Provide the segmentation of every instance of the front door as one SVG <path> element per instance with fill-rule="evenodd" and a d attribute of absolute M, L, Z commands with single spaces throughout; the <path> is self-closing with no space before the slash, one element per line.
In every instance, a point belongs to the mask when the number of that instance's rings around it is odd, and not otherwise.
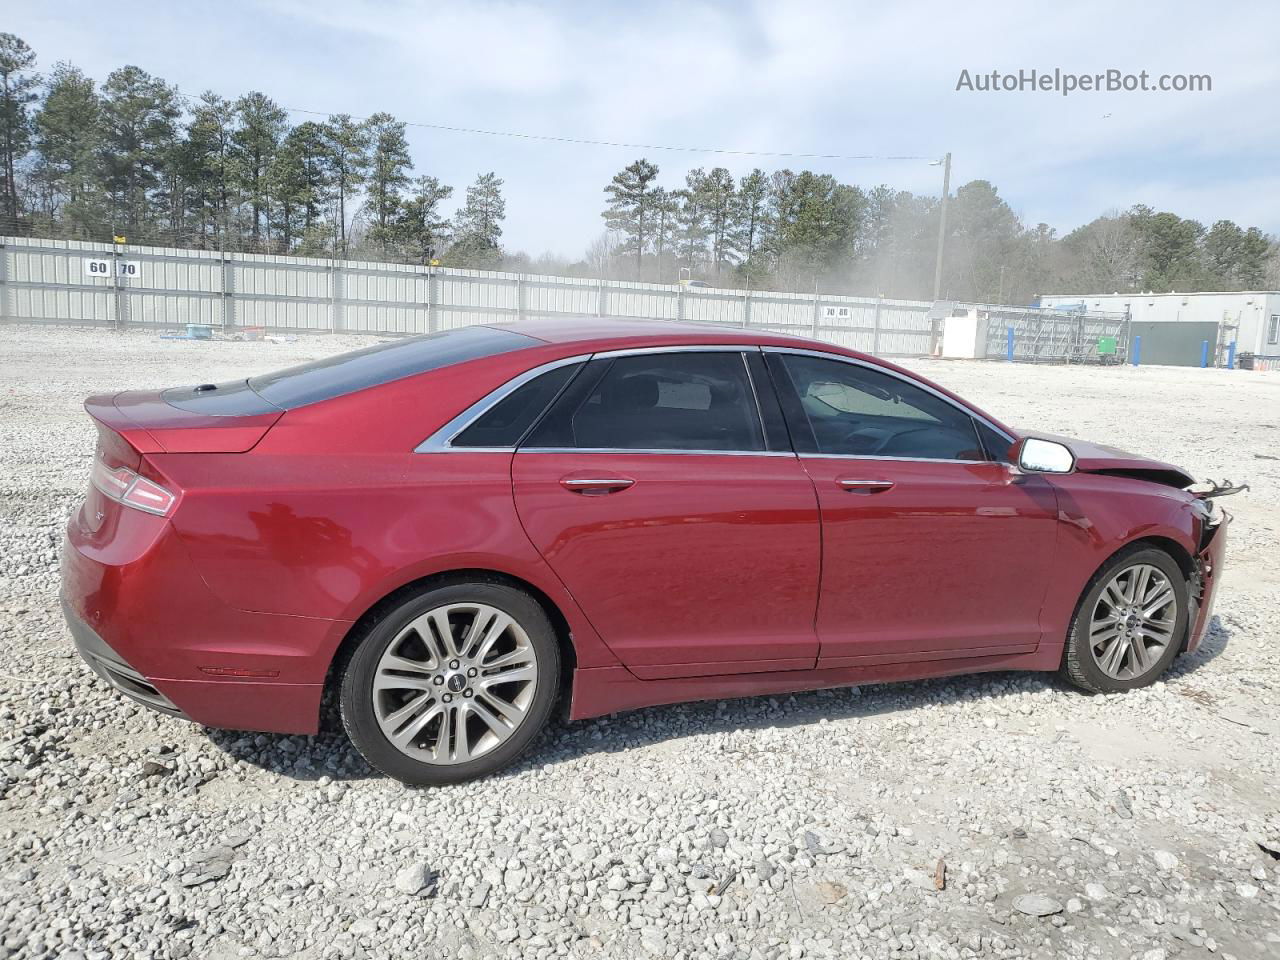
<path fill-rule="evenodd" d="M 819 667 L 988 655 L 1033 650 L 1041 637 L 1039 618 L 1052 562 L 1057 526 L 1056 492 L 1046 478 L 1018 475 L 987 451 L 996 432 L 951 401 L 897 375 L 863 363 L 778 352 L 769 356 L 804 466 L 817 488 L 823 527 L 823 568 L 817 628 L 821 645 Z"/>
<path fill-rule="evenodd" d="M 817 504 L 811 481 L 783 436 L 769 437 L 743 353 L 723 349 L 657 353 L 597 359 L 575 380 L 513 458 L 513 486 L 518 513 L 528 535 L 613 652 L 635 674 L 645 679 L 813 668 L 819 650 L 814 628 L 821 551 Z M 763 402 L 777 403 L 770 390 Z"/>

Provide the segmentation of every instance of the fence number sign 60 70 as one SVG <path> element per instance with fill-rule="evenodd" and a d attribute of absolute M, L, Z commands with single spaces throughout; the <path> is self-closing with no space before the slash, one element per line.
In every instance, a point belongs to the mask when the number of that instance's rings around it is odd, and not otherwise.
<path fill-rule="evenodd" d="M 89 276 L 108 277 L 112 274 L 112 260 L 106 259 L 84 259 L 84 273 Z M 136 278 L 140 273 L 140 263 L 136 261 L 115 261 L 115 272 L 118 276 L 128 278 Z"/>

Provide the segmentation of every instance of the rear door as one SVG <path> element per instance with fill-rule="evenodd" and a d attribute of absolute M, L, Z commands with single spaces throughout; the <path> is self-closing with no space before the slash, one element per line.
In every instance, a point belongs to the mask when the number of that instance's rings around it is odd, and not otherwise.
<path fill-rule="evenodd" d="M 1041 636 L 1039 618 L 1052 563 L 1057 526 L 1056 493 L 1047 478 L 1014 474 L 999 458 L 1011 442 L 948 399 L 902 377 L 869 364 L 803 352 L 769 352 L 769 362 L 801 460 L 816 486 L 823 524 L 823 570 L 817 629 L 821 645 L 819 667 L 1010 653 L 1034 649 Z"/>
<path fill-rule="evenodd" d="M 618 658 L 642 679 L 813 668 L 819 650 L 814 628 L 821 549 L 817 505 L 812 484 L 789 445 L 772 388 L 758 393 L 748 365 L 767 379 L 759 351 L 684 348 L 595 358 L 564 392 L 512 459 L 513 487 L 518 513 L 527 533 Z"/>

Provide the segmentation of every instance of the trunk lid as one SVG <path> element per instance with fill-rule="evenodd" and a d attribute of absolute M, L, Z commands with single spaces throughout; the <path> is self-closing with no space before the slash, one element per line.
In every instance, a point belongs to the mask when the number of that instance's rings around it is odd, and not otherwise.
<path fill-rule="evenodd" d="M 235 381 L 227 384 L 174 388 L 161 391 L 128 391 L 113 395 L 97 395 L 86 399 L 85 409 L 100 425 L 115 433 L 140 454 L 157 453 L 240 453 L 252 449 L 284 412 L 263 399 L 249 387 L 247 381 Z"/>

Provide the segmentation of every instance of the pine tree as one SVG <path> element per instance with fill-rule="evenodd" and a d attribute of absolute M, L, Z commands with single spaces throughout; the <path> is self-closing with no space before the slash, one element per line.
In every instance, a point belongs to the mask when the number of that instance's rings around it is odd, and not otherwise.
<path fill-rule="evenodd" d="M 392 230 L 395 241 L 410 262 L 426 265 L 437 256 L 446 239 L 449 225 L 447 220 L 440 216 L 439 204 L 453 194 L 453 187 L 441 184 L 436 177 L 422 176 L 415 180 L 413 194 L 402 204 Z"/>
<path fill-rule="evenodd" d="M 368 178 L 367 205 L 372 225 L 369 236 L 385 256 L 389 246 L 395 239 L 397 217 L 402 204 L 401 191 L 410 184 L 409 169 L 412 163 L 405 131 L 405 124 L 397 121 L 388 113 L 377 113 L 367 120 L 372 146 Z"/>
<path fill-rule="evenodd" d="M 200 219 L 202 235 L 212 236 L 221 247 L 230 246 L 233 209 L 239 202 L 234 158 L 235 108 L 231 102 L 209 90 L 201 96 L 188 124 L 185 148 L 180 154 L 183 165 L 187 168 L 191 195 L 190 206 Z"/>
<path fill-rule="evenodd" d="M 460 265 L 490 268 L 496 266 L 501 256 L 500 240 L 502 233 L 501 223 L 505 216 L 505 201 L 501 193 L 503 181 L 491 172 L 478 176 L 474 184 L 467 188 L 465 205 L 455 215 L 454 240 L 448 257 Z"/>
<path fill-rule="evenodd" d="M 250 205 L 251 238 L 255 249 L 261 244 L 264 215 L 267 220 L 266 229 L 270 231 L 271 187 L 270 168 L 287 128 L 287 115 L 285 110 L 264 94 L 254 91 L 236 100 L 234 110 L 238 124 L 232 136 L 233 146 L 233 173 L 239 192 Z"/>
<path fill-rule="evenodd" d="M 180 113 L 175 91 L 161 80 L 134 66 L 126 66 L 111 73 L 102 87 L 102 127 L 101 158 L 103 185 L 111 200 L 118 227 L 134 233 L 147 232 L 154 228 L 155 191 L 162 186 L 165 165 L 176 138 L 175 123 Z"/>
<path fill-rule="evenodd" d="M 285 137 L 269 171 L 270 189 L 275 202 L 283 250 L 290 251 L 298 240 L 307 235 L 315 235 L 319 228 L 323 210 L 332 200 L 332 184 L 327 156 L 326 133 L 323 124 L 307 121 L 293 128 Z"/>
<path fill-rule="evenodd" d="M 348 114 L 330 116 L 324 127 L 325 157 L 336 203 L 334 230 L 335 251 L 344 258 L 348 251 L 349 228 L 347 210 L 354 197 L 365 183 L 369 165 L 370 136 L 366 124 L 357 122 Z"/>
<path fill-rule="evenodd" d="M 831 175 L 784 170 L 774 173 L 771 183 L 770 214 L 773 252 L 787 285 L 794 289 L 815 288 L 820 278 L 830 277 L 851 265 L 866 198 L 858 188 L 838 183 Z"/>
<path fill-rule="evenodd" d="M 666 254 L 674 243 L 677 220 L 680 207 L 679 195 L 662 187 L 657 187 L 654 191 L 652 204 L 654 213 L 654 246 L 657 268 L 654 274 L 660 281 L 664 276 Z"/>
<path fill-rule="evenodd" d="M 1197 221 L 1182 218 L 1171 212 L 1156 212 L 1142 204 L 1132 208 L 1129 215 L 1137 234 L 1142 286 L 1147 290 L 1168 291 L 1180 286 L 1185 290 L 1196 284 L 1196 278 L 1204 277 L 1204 269 L 1200 244 L 1205 233 L 1204 227 Z"/>
<path fill-rule="evenodd" d="M 742 258 L 742 269 L 749 281 L 763 269 L 757 261 L 760 249 L 765 240 L 768 200 L 768 179 L 763 170 L 756 168 L 741 179 L 735 199 L 733 218 L 733 246 Z"/>
<path fill-rule="evenodd" d="M 706 258 L 707 224 L 707 213 L 703 205 L 705 197 L 704 186 L 706 174 L 700 167 L 686 173 L 685 187 L 677 192 L 680 202 L 676 220 L 676 245 L 677 255 L 691 275 Z"/>
<path fill-rule="evenodd" d="M 100 152 L 100 105 L 93 81 L 77 68 L 61 62 L 56 64 L 49 78 L 43 103 L 35 118 L 35 149 L 38 157 L 37 176 L 47 192 L 45 212 L 51 222 L 58 221 L 62 235 L 74 238 L 89 238 L 101 231 L 105 213 L 98 187 Z"/>
<path fill-rule="evenodd" d="M 702 180 L 698 187 L 699 193 L 699 204 L 704 214 L 707 234 L 710 245 L 712 268 L 716 277 L 720 276 L 722 266 L 730 262 L 735 253 L 734 221 L 737 199 L 734 179 L 727 169 L 719 167 L 712 169 Z"/>
<path fill-rule="evenodd" d="M 5 217 L 5 225 L 0 230 L 15 230 L 20 209 L 16 172 L 19 163 L 29 150 L 32 139 L 32 125 L 31 106 L 37 99 L 38 76 L 31 72 L 36 60 L 35 52 L 20 38 L 10 33 L 0 33 L 0 182 L 0 213 Z"/>
<path fill-rule="evenodd" d="M 643 158 L 631 164 L 615 175 L 604 191 L 610 198 L 609 205 L 602 215 L 610 229 L 620 231 L 626 239 L 618 252 L 635 256 L 637 278 L 642 275 L 643 256 L 650 243 L 655 215 L 656 186 L 654 182 L 659 174 L 658 167 Z"/>

